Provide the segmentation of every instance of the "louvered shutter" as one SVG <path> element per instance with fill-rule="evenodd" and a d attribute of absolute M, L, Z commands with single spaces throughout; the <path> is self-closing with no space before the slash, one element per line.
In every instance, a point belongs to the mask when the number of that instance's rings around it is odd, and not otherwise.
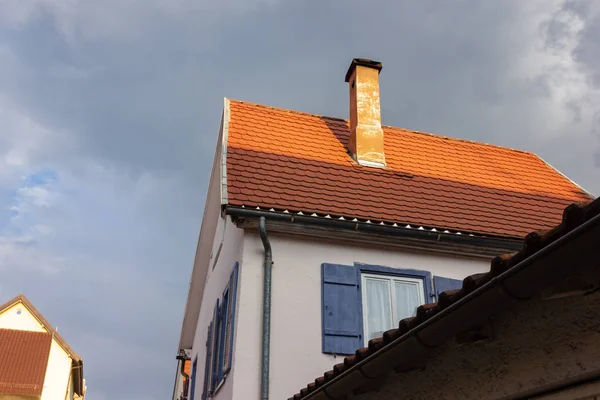
<path fill-rule="evenodd" d="M 360 275 L 357 267 L 332 264 L 322 264 L 322 352 L 343 355 L 352 354 L 363 345 L 362 307 L 360 284 Z"/>
<path fill-rule="evenodd" d="M 225 344 L 225 340 L 227 325 L 227 321 L 228 317 L 227 315 L 229 303 L 229 290 L 228 287 L 225 291 L 222 302 L 219 309 L 219 323 L 220 327 L 219 332 L 219 354 L 217 370 L 217 384 L 223 379 L 224 373 L 224 362 Z"/>
<path fill-rule="evenodd" d="M 191 376 L 190 378 L 191 382 L 190 395 L 189 400 L 194 400 L 195 394 L 195 390 L 197 375 L 197 358 L 195 358 L 193 363 L 192 366 Z"/>
<path fill-rule="evenodd" d="M 206 345 L 206 355 L 204 376 L 203 391 L 202 396 L 202 400 L 206 400 L 209 396 L 210 391 L 211 369 L 212 362 L 211 361 L 212 350 L 213 346 L 212 339 L 213 324 L 212 321 L 209 325 L 208 329 Z M 193 388 L 192 391 L 193 394 Z"/>
<path fill-rule="evenodd" d="M 239 264 L 236 263 L 230 277 L 227 293 L 228 306 L 226 315 L 226 326 L 224 344 L 223 370 L 225 374 L 231 369 L 232 359 L 232 353 L 234 338 L 235 312 L 236 307 L 237 279 Z"/>
<path fill-rule="evenodd" d="M 219 300 L 217 299 L 213 315 L 213 328 L 212 335 L 213 339 L 212 354 L 211 376 L 210 383 L 211 381 L 210 393 L 212 394 L 216 388 L 218 381 L 218 375 L 219 345 L 220 322 L 219 313 Z"/>

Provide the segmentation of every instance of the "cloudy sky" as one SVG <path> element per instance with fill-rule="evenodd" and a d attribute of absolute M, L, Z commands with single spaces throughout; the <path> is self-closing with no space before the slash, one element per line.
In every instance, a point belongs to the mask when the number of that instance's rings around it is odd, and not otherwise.
<path fill-rule="evenodd" d="M 179 332 L 224 96 L 339 117 L 349 114 L 344 74 L 353 56 L 382 60 L 381 86 L 383 123 L 534 151 L 592 193 L 600 193 L 600 6 L 592 1 L 534 0 L 372 1 L 189 0 L 0 0 L 0 303 L 23 291 L 84 358 L 90 400 L 120 399 L 161 400 L 171 396 Z"/>

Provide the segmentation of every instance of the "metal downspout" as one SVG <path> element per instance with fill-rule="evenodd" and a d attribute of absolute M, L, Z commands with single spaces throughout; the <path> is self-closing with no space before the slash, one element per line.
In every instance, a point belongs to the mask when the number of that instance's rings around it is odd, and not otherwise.
<path fill-rule="evenodd" d="M 270 242 L 267 236 L 266 225 L 266 219 L 262 215 L 259 220 L 259 230 L 260 236 L 264 249 L 264 272 L 263 295 L 263 303 L 262 352 L 261 379 L 261 400 L 268 400 L 269 396 L 269 370 L 270 348 L 270 328 L 271 306 L 271 286 L 272 254 Z"/>

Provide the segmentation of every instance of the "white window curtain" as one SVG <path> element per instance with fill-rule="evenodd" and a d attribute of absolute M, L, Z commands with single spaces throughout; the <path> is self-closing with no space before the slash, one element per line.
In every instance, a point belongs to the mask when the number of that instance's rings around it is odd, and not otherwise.
<path fill-rule="evenodd" d="M 401 320 L 405 318 L 411 317 L 416 315 L 416 308 L 420 305 L 421 301 L 420 291 L 421 289 L 418 284 L 410 282 L 402 282 L 396 281 L 394 282 L 396 298 L 396 325 Z"/>
<path fill-rule="evenodd" d="M 415 316 L 417 307 L 424 303 L 424 292 L 423 281 L 417 278 L 399 277 L 390 277 L 379 275 L 363 275 L 363 312 L 365 339 L 365 345 L 368 340 L 382 336 L 385 331 L 397 327 L 400 320 L 408 317 Z"/>
<path fill-rule="evenodd" d="M 383 332 L 391 328 L 391 322 L 392 318 L 390 284 L 390 280 L 370 279 L 366 279 L 367 305 L 368 309 L 367 311 L 369 332 L 368 333 L 368 339 L 379 337 L 383 334 Z"/>

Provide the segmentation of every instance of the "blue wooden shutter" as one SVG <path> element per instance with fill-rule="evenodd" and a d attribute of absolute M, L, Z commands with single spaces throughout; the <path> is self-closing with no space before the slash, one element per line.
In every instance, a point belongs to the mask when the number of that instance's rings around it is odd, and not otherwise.
<path fill-rule="evenodd" d="M 210 391 L 211 365 L 212 365 L 211 361 L 212 349 L 213 345 L 212 344 L 212 337 L 213 325 L 212 321 L 209 325 L 208 329 L 206 345 L 206 355 L 204 377 L 204 382 L 203 387 L 202 400 L 205 400 L 209 397 Z"/>
<path fill-rule="evenodd" d="M 220 336 L 219 299 L 217 299 L 215 306 L 213 317 L 213 338 L 212 359 L 213 359 L 211 367 L 211 384 L 210 393 L 212 394 L 216 388 L 218 384 L 218 370 L 219 348 Z"/>
<path fill-rule="evenodd" d="M 191 377 L 190 376 L 191 384 L 190 395 L 189 400 L 194 400 L 195 393 L 195 389 L 197 370 L 197 357 L 196 357 L 193 362 L 192 366 Z"/>
<path fill-rule="evenodd" d="M 439 294 L 445 291 L 450 290 L 457 290 L 462 288 L 462 280 L 458 280 L 444 277 L 434 276 L 433 279 L 434 287 L 434 291 L 436 300 L 439 300 Z"/>
<path fill-rule="evenodd" d="M 234 338 L 235 315 L 237 286 L 238 272 L 239 264 L 236 263 L 230 277 L 228 288 L 228 307 L 225 338 L 224 351 L 224 363 L 223 370 L 225 374 L 231 369 Z"/>
<path fill-rule="evenodd" d="M 217 371 L 217 382 L 219 382 L 223 379 L 224 373 L 224 363 L 225 341 L 227 325 L 228 314 L 229 296 L 229 289 L 227 288 L 224 294 L 220 307 L 219 319 L 220 323 L 219 340 L 218 349 L 219 347 L 219 353 Z"/>
<path fill-rule="evenodd" d="M 363 345 L 362 306 L 360 284 L 360 275 L 357 267 L 331 264 L 322 264 L 322 352 L 342 355 L 352 354 Z"/>

